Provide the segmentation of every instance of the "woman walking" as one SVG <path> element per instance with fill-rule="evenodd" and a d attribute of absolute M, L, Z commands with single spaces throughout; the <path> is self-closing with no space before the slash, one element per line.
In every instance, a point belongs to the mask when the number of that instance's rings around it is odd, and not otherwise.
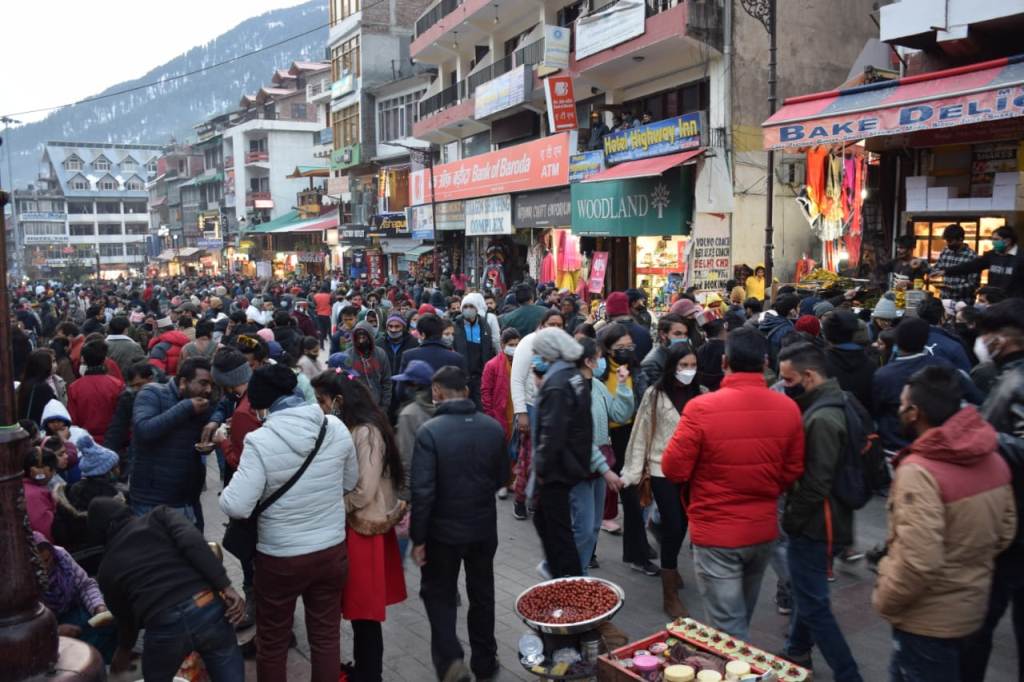
<path fill-rule="evenodd" d="M 354 667 L 348 678 L 355 682 L 380 682 L 382 678 L 383 638 L 381 624 L 385 619 L 387 606 L 404 601 L 407 595 L 395 528 L 405 512 L 406 503 L 398 498 L 398 489 L 404 479 L 403 467 L 394 432 L 387 418 L 362 382 L 340 369 L 320 374 L 313 383 L 319 405 L 324 412 L 339 417 L 352 433 L 359 470 L 357 485 L 344 496 L 346 515 L 346 538 L 350 568 L 342 599 L 342 616 L 353 624 Z"/>
<path fill-rule="evenodd" d="M 55 352 L 49 349 L 36 349 L 29 354 L 17 393 L 18 418 L 29 419 L 41 426 L 41 418 L 44 407 L 52 399 L 57 399 L 66 404 L 66 389 L 63 380 L 56 375 L 57 367 Z M 57 387 L 62 388 L 63 398 L 57 393 Z"/>
<path fill-rule="evenodd" d="M 677 569 L 679 552 L 687 532 L 687 517 L 683 501 L 684 487 L 664 477 L 661 468 L 661 456 L 676 428 L 683 408 L 688 401 L 702 392 L 696 378 L 698 359 L 688 343 L 680 343 L 669 348 L 662 374 L 645 394 L 638 409 L 626 453 L 622 476 L 624 484 L 635 491 L 647 475 L 650 479 L 650 488 L 661 516 L 661 574 L 663 590 L 663 610 L 672 619 L 687 615 L 687 611 L 677 594 L 683 583 Z"/>

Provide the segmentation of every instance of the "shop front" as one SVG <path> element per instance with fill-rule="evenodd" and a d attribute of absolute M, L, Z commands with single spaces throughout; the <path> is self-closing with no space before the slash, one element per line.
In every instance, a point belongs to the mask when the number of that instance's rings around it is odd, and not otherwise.
<path fill-rule="evenodd" d="M 849 225 L 841 225 L 836 244 L 859 270 L 863 277 L 873 275 L 882 287 L 893 284 L 879 275 L 893 255 L 899 237 L 914 237 L 914 256 L 934 263 L 945 246 L 941 233 L 952 223 L 965 228 L 967 246 L 979 254 L 991 249 L 990 237 L 994 229 L 1007 224 L 1020 232 L 1024 190 L 1024 55 L 786 100 L 782 108 L 764 123 L 764 147 L 801 154 L 806 160 L 805 192 L 811 200 L 807 220 L 820 222 L 849 204 L 857 210 Z M 867 158 L 867 183 L 857 184 L 856 167 L 850 159 Z M 823 252 L 823 266 L 834 271 L 841 268 L 838 259 L 829 259 L 827 250 Z M 886 199 L 877 211 L 871 210 L 876 187 Z M 939 292 L 941 278 L 916 284 Z M 870 180 L 874 164 L 880 168 L 881 188 Z M 882 220 L 866 217 L 878 213 Z"/>
<path fill-rule="evenodd" d="M 580 238 L 571 233 L 571 196 L 569 187 L 557 189 L 516 195 L 514 203 L 513 222 L 523 239 L 525 249 L 517 253 L 513 263 L 518 264 L 526 263 L 527 272 L 535 281 L 547 284 L 552 283 L 559 288 L 576 292 L 589 264 L 580 252 Z"/>

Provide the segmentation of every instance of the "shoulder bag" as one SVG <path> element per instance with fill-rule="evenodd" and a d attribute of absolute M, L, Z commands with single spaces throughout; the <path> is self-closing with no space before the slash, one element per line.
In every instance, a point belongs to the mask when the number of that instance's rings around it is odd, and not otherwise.
<path fill-rule="evenodd" d="M 641 508 L 645 508 L 649 506 L 653 503 L 653 495 L 649 463 L 653 444 L 653 440 L 657 427 L 657 423 L 658 403 L 661 397 L 660 393 L 655 389 L 651 389 L 655 391 L 651 407 L 651 420 L 641 478 L 638 485 L 638 494 Z"/>
<path fill-rule="evenodd" d="M 223 538 L 222 546 L 243 562 L 251 560 L 254 556 L 258 539 L 258 517 L 271 506 L 293 486 L 302 476 L 309 466 L 320 449 L 326 433 L 327 422 L 326 417 L 322 424 L 314 447 L 303 463 L 291 478 L 264 500 L 258 504 L 249 517 L 245 519 L 230 519 Z"/>

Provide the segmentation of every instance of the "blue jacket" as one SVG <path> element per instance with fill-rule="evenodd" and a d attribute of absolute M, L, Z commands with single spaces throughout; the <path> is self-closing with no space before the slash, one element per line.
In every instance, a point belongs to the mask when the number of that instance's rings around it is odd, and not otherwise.
<path fill-rule="evenodd" d="M 131 502 L 150 505 L 161 504 L 176 507 L 192 505 L 198 498 L 205 478 L 205 471 L 200 454 L 194 449 L 210 416 L 210 410 L 198 415 L 194 412 L 191 400 L 180 396 L 174 381 L 167 384 L 150 384 L 143 387 L 136 396 L 133 411 L 133 447 L 135 455 L 130 482 Z"/>
<path fill-rule="evenodd" d="M 766 314 L 761 321 L 758 328 L 766 337 L 769 343 L 770 349 L 770 358 L 772 366 L 775 367 L 783 338 L 790 332 L 795 331 L 795 326 L 789 318 L 774 314 Z"/>
<path fill-rule="evenodd" d="M 930 330 L 925 348 L 927 352 L 934 356 L 943 358 L 951 363 L 955 367 L 965 372 L 970 372 L 971 366 L 965 348 L 960 340 L 942 327 L 932 325 Z"/>
<path fill-rule="evenodd" d="M 908 379 L 919 370 L 929 366 L 954 367 L 947 359 L 923 352 L 916 355 L 897 357 L 875 372 L 872 384 L 873 401 L 870 410 L 877 423 L 878 433 L 884 449 L 898 451 L 907 446 L 913 440 L 904 437 L 898 415 L 901 392 Z M 957 372 L 965 400 L 975 404 L 980 404 L 984 398 L 965 372 Z"/>

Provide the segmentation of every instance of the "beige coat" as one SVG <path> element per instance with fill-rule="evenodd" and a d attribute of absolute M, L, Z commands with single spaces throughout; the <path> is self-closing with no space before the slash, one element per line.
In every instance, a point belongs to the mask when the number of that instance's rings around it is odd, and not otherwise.
<path fill-rule="evenodd" d="M 407 503 L 398 499 L 396 487 L 390 476 L 384 469 L 386 452 L 384 439 L 377 429 L 362 424 L 351 431 L 355 447 L 359 471 L 358 482 L 355 488 L 344 496 L 348 525 L 362 535 L 375 535 L 385 533 L 396 525 L 404 513 Z"/>
<path fill-rule="evenodd" d="M 652 387 L 644 395 L 636 414 L 631 435 L 626 449 L 625 460 L 621 475 L 625 485 L 638 485 L 641 479 L 645 460 L 647 460 L 651 477 L 663 477 L 661 466 L 661 457 L 680 419 L 680 415 L 676 410 L 668 396 Z M 656 418 L 652 412 L 652 403 L 656 400 Z M 656 427 L 652 437 L 651 430 L 656 420 Z"/>

